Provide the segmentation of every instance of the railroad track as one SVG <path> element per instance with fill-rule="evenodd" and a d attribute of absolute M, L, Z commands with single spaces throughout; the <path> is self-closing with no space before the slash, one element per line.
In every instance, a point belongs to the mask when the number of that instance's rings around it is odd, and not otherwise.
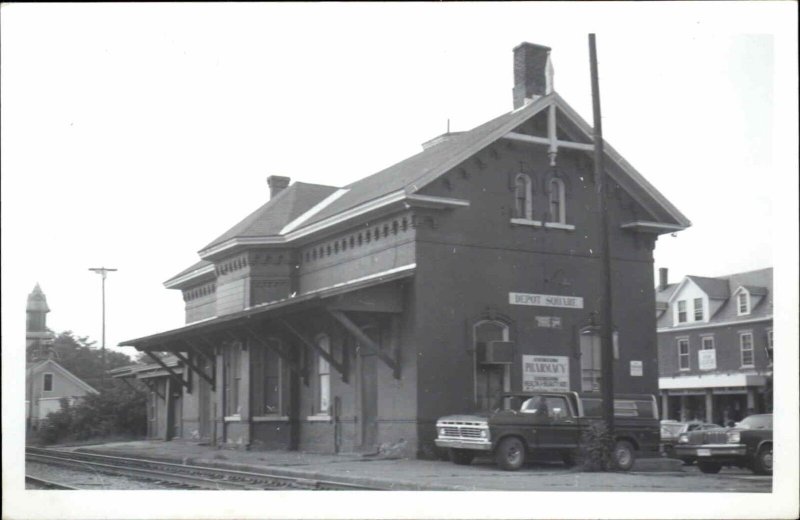
<path fill-rule="evenodd" d="M 76 470 L 98 472 L 154 481 L 168 485 L 194 489 L 303 490 L 373 490 L 378 488 L 336 481 L 300 478 L 263 472 L 248 472 L 215 467 L 180 464 L 148 459 L 115 456 L 28 447 L 26 451 L 26 460 L 46 464 L 57 465 Z"/>
<path fill-rule="evenodd" d="M 45 489 L 68 490 L 78 490 L 78 488 L 34 477 L 30 475 L 25 475 L 25 483 L 33 485 L 35 489 Z"/>

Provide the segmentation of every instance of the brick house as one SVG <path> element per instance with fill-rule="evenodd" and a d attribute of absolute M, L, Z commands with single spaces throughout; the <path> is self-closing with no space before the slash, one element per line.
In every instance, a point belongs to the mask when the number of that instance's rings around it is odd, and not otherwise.
<path fill-rule="evenodd" d="M 656 295 L 657 300 L 660 388 L 663 418 L 687 420 L 694 418 L 720 424 L 741 419 L 749 413 L 771 411 L 771 392 L 773 329 L 773 269 L 769 268 L 719 277 L 686 276 L 678 283 L 668 285 L 667 270 L 662 268 Z"/>
<path fill-rule="evenodd" d="M 600 384 L 599 336 L 593 322 L 602 286 L 599 221 L 593 173 L 592 128 L 553 90 L 550 48 L 524 43 L 514 49 L 513 110 L 466 132 L 447 133 L 425 142 L 420 153 L 345 187 L 301 183 L 277 176 L 269 177 L 270 201 L 199 251 L 200 261 L 164 282 L 167 288 L 183 291 L 187 324 L 177 329 L 121 343 L 146 352 L 172 352 L 185 370 L 168 376 L 182 391 L 180 418 L 183 435 L 219 444 L 326 452 L 379 450 L 390 446 L 410 456 L 433 456 L 436 419 L 443 414 L 495 407 L 503 391 L 524 389 L 597 390 Z M 685 229 L 691 223 L 611 147 L 606 145 L 615 308 L 615 389 L 619 392 L 657 393 L 657 361 L 653 277 L 653 251 L 658 235 Z"/>

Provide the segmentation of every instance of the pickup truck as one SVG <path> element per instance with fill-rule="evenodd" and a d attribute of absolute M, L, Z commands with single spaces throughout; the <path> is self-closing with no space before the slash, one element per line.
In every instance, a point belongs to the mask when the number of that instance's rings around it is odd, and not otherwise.
<path fill-rule="evenodd" d="M 511 393 L 503 395 L 502 408 L 487 414 L 453 415 L 440 418 L 436 423 L 437 435 L 435 442 L 438 447 L 449 450 L 450 458 L 455 464 L 469 465 L 477 454 L 492 455 L 501 468 L 511 471 L 517 470 L 523 466 L 530 455 L 545 452 L 557 453 L 566 465 L 574 466 L 584 433 L 592 423 L 602 419 L 602 401 L 599 394 L 579 394 L 575 392 L 538 392 L 534 393 Z M 615 396 L 615 431 L 614 458 L 619 469 L 626 471 L 632 468 L 638 452 L 651 452 L 657 456 L 660 439 L 660 429 L 656 399 L 653 395 L 619 395 Z"/>

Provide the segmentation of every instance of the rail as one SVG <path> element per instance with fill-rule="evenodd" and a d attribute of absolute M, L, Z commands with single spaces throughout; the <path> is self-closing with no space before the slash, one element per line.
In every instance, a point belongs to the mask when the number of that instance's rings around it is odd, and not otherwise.
<path fill-rule="evenodd" d="M 48 464 L 57 465 L 85 471 L 93 471 L 175 484 L 198 489 L 214 489 L 293 490 L 375 490 L 380 488 L 367 486 L 340 481 L 303 478 L 264 472 L 250 472 L 214 467 L 172 463 L 159 460 L 85 453 L 50 449 L 28 447 L 26 451 L 26 460 Z"/>

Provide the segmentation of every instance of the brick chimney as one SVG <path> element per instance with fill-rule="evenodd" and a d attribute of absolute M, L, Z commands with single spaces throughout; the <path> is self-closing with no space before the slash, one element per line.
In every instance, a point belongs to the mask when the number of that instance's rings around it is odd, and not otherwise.
<path fill-rule="evenodd" d="M 524 42 L 513 49 L 514 55 L 514 76 L 513 103 L 514 109 L 518 109 L 534 98 L 551 93 L 553 88 L 552 83 L 553 72 L 550 60 L 550 47 Z"/>
<path fill-rule="evenodd" d="M 289 177 L 272 175 L 267 178 L 267 182 L 270 190 L 270 199 L 273 198 L 286 188 L 289 186 L 291 180 Z"/>
<path fill-rule="evenodd" d="M 659 285 L 658 290 L 662 291 L 667 288 L 668 282 L 668 268 L 659 268 Z"/>

